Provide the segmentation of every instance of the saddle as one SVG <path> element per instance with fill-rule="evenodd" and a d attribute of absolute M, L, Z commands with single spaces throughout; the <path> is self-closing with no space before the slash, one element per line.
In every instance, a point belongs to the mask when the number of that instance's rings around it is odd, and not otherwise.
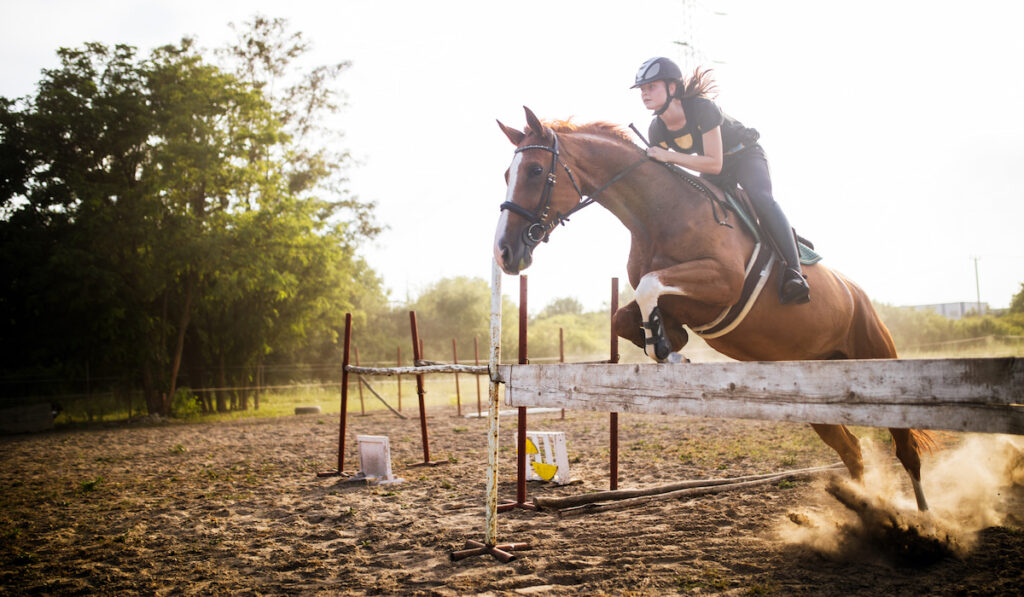
<path fill-rule="evenodd" d="M 718 185 L 717 187 L 725 197 L 724 206 L 736 214 L 750 233 L 754 236 L 755 242 L 766 240 L 770 241 L 770 236 L 762 233 L 753 204 L 745 190 L 737 185 L 729 187 Z M 801 265 L 812 265 L 822 260 L 822 256 L 814 250 L 813 242 L 799 235 L 793 228 L 793 233 L 797 246 Z M 773 250 L 781 257 L 777 248 L 773 246 Z"/>
<path fill-rule="evenodd" d="M 770 235 L 762 232 L 753 205 L 745 191 L 737 185 L 727 188 L 717 187 L 721 194 L 721 199 L 712 189 L 705 187 L 702 181 L 689 181 L 707 194 L 712 203 L 712 209 L 716 220 L 720 225 L 733 226 L 728 222 L 729 212 L 735 214 L 742 224 L 751 233 L 756 244 L 746 266 L 741 296 L 735 304 L 726 308 L 712 322 L 691 328 L 698 335 L 706 339 L 717 338 L 730 332 L 740 324 L 756 302 L 774 267 L 784 265 L 779 251 L 771 242 Z M 812 243 L 796 234 L 794 229 L 801 265 L 811 265 L 822 260 L 821 255 L 814 251 Z M 719 218 L 718 207 L 722 208 L 723 216 Z"/>

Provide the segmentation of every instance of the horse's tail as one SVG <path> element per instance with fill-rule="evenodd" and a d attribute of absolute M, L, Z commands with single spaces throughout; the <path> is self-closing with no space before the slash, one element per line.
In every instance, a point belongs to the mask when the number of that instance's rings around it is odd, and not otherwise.
<path fill-rule="evenodd" d="M 915 444 L 919 453 L 924 452 L 932 453 L 937 447 L 937 442 L 935 433 L 929 430 L 911 429 L 909 431 L 911 437 L 911 441 Z"/>

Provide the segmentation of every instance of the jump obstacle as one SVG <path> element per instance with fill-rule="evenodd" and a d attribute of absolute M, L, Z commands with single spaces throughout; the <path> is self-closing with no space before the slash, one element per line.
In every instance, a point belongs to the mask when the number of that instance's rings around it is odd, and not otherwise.
<path fill-rule="evenodd" d="M 526 353 L 526 280 L 520 277 L 520 364 L 500 366 L 501 306 L 501 269 L 492 261 L 490 330 L 491 340 L 487 367 L 444 365 L 380 369 L 351 367 L 348 363 L 350 316 L 346 317 L 345 355 L 343 361 L 341 436 L 343 442 L 345 421 L 347 374 L 417 375 L 425 464 L 430 464 L 422 391 L 423 373 L 489 373 L 489 418 L 485 533 L 484 542 L 468 540 L 465 549 L 450 553 L 453 560 L 488 553 L 504 563 L 515 559 L 514 551 L 529 548 L 529 543 L 497 543 L 499 383 L 506 385 L 506 405 L 518 408 L 520 444 L 525 442 L 525 412 L 527 407 L 549 407 L 610 412 L 610 482 L 613 492 L 617 487 L 617 412 L 668 414 L 813 423 L 1024 434 L 1024 360 L 1016 358 L 901 360 L 791 361 L 787 362 L 618 365 L 617 336 L 611 332 L 611 359 L 601 363 L 530 365 Z M 503 506 L 537 508 L 525 500 L 525 448 L 518 446 L 517 500 Z M 721 490 L 722 480 L 683 482 L 690 485 L 663 495 L 697 495 Z M 728 480 L 734 488 L 775 481 L 797 474 L 815 474 L 831 467 L 769 475 L 747 480 Z M 583 501 L 569 510 L 596 511 L 612 508 Z M 415 317 L 411 312 L 415 354 L 419 356 Z M 617 310 L 617 280 L 613 282 L 612 314 Z M 339 471 L 343 471 L 343 444 L 339 442 Z M 643 501 L 650 495 L 639 495 L 629 499 Z"/>
<path fill-rule="evenodd" d="M 353 373 L 357 375 L 400 376 L 406 374 L 416 374 L 423 461 L 409 466 L 432 466 L 446 463 L 448 461 L 430 461 L 429 440 L 425 409 L 425 392 L 423 375 L 427 373 L 466 373 L 479 375 L 488 373 L 490 367 L 449 364 L 439 364 L 420 366 L 383 368 L 363 367 L 351 365 L 352 348 L 351 344 L 352 328 L 352 314 L 346 314 L 343 343 L 342 374 L 340 393 L 341 401 L 337 463 L 337 470 L 317 472 L 317 477 L 327 477 L 336 476 L 349 477 L 353 474 L 345 472 L 345 443 L 348 406 L 349 374 Z M 421 363 L 422 349 L 415 312 L 410 310 L 410 325 L 413 347 L 414 363 Z M 359 378 L 361 392 L 363 384 L 395 414 L 404 419 L 405 417 L 385 402 L 361 376 Z M 399 349 L 398 362 L 401 363 L 401 353 Z"/>
<path fill-rule="evenodd" d="M 654 413 L 799 422 L 1024 434 L 1024 360 L 1013 358 L 979 359 L 812 361 L 792 362 L 616 365 L 612 364 L 500 365 L 495 336 L 500 338 L 500 269 L 496 262 L 492 263 L 490 424 L 487 481 L 488 485 L 484 543 L 468 540 L 465 549 L 451 553 L 452 560 L 487 553 L 506 563 L 515 557 L 510 551 L 529 547 L 522 543 L 497 545 L 497 490 L 498 384 L 506 385 L 506 404 L 522 409 L 528 406 L 569 408 L 618 412 Z M 615 336 L 612 332 L 612 361 L 617 361 Z M 681 493 L 706 489 L 706 481 L 702 487 L 678 489 Z M 617 441 L 617 421 L 613 417 L 612 436 Z"/>

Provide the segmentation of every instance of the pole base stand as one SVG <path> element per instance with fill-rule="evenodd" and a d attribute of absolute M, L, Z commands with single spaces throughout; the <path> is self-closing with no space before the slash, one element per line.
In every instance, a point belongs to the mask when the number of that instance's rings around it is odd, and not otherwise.
<path fill-rule="evenodd" d="M 421 462 L 414 464 L 407 465 L 407 468 L 426 467 L 430 467 L 448 464 L 451 462 L 447 460 L 439 460 L 437 461 L 427 461 Z"/>
<path fill-rule="evenodd" d="M 319 472 L 315 475 L 320 478 L 341 476 L 342 477 L 352 477 L 354 473 L 334 470 L 336 471 L 329 471 Z"/>
<path fill-rule="evenodd" d="M 515 509 L 522 509 L 532 511 L 539 511 L 537 505 L 531 502 L 509 502 L 497 505 L 497 512 L 504 512 Z"/>
<path fill-rule="evenodd" d="M 463 550 L 451 552 L 450 556 L 452 561 L 458 561 L 469 557 L 488 554 L 503 563 L 507 563 L 516 559 L 516 555 L 509 552 L 529 549 L 529 543 L 511 543 L 494 545 L 490 545 L 472 540 L 467 540 Z"/>

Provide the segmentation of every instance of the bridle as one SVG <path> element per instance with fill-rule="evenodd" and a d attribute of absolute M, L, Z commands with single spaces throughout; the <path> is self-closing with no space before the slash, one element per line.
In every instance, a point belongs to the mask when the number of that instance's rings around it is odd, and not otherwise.
<path fill-rule="evenodd" d="M 584 194 L 571 170 L 560 157 L 558 136 L 553 130 L 548 129 L 552 135 L 553 141 L 551 146 L 543 145 L 529 145 L 516 148 L 515 155 L 533 148 L 551 152 L 551 159 L 538 207 L 535 211 L 531 211 L 510 201 L 506 201 L 499 206 L 501 211 L 508 210 L 521 216 L 531 223 L 523 232 L 523 240 L 526 245 L 532 248 L 542 241 L 547 241 L 550 233 L 557 225 L 566 223 L 570 215 L 596 202 L 597 197 L 608 188 L 626 176 L 636 168 L 650 159 L 645 155 L 621 171 L 605 184 L 588 196 Z M 566 213 L 556 212 L 549 222 L 545 223 L 551 211 L 551 196 L 557 177 L 557 169 L 559 165 L 564 169 L 579 197 L 580 201 Z"/>

